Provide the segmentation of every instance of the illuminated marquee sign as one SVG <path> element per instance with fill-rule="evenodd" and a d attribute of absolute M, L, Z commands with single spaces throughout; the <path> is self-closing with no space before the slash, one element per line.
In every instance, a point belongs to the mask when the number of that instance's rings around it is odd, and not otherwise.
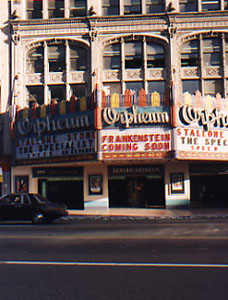
<path fill-rule="evenodd" d="M 34 135 L 39 137 L 44 134 L 55 133 L 67 131 L 71 131 L 84 129 L 88 129 L 93 127 L 93 116 L 92 112 L 88 112 L 84 113 L 79 113 L 63 115 L 53 116 L 52 117 L 48 115 L 44 118 L 32 119 L 32 120 L 27 118 L 18 120 L 16 123 L 16 136 L 23 136 Z"/>
<path fill-rule="evenodd" d="M 217 108 L 210 110 L 202 108 L 194 108 L 194 107 L 186 105 L 178 108 L 177 120 L 179 126 L 174 129 L 175 145 L 177 155 L 177 158 L 184 159 L 211 160 L 228 160 L 228 114 L 226 111 L 222 111 Z"/>
<path fill-rule="evenodd" d="M 104 159 L 121 158 L 126 158 L 130 159 L 137 158 L 164 158 L 171 149 L 171 135 L 170 130 L 166 130 L 161 128 L 137 128 L 133 129 L 127 129 L 123 130 L 117 129 L 113 129 L 101 130 L 101 151 Z"/>
<path fill-rule="evenodd" d="M 52 115 L 48 114 L 43 118 L 30 119 L 28 118 L 22 118 L 16 121 L 16 137 L 15 158 L 17 161 L 21 160 L 49 159 L 59 157 L 76 156 L 80 157 L 96 153 L 95 152 L 95 136 L 93 111 L 87 111 L 85 112 L 77 112 L 59 115 Z"/>
<path fill-rule="evenodd" d="M 162 111 L 161 108 L 149 107 L 141 107 L 133 106 L 129 108 L 115 108 L 107 107 L 103 109 L 102 113 L 103 127 L 119 127 L 126 128 L 143 126 L 160 125 L 168 125 L 170 120 L 169 119 L 169 113 L 166 111 Z"/>
<path fill-rule="evenodd" d="M 227 128 L 228 126 L 228 113 L 225 113 L 216 108 L 210 111 L 206 110 L 207 109 L 196 108 L 186 105 L 179 108 L 179 119 L 181 123 L 188 126 L 191 125 L 202 127 L 206 130 L 213 128 Z"/>
<path fill-rule="evenodd" d="M 80 132 L 66 133 L 55 135 L 48 135 L 40 137 L 33 137 L 21 139 L 17 139 L 16 144 L 16 160 L 27 159 L 44 158 L 48 158 L 64 156 L 69 156 L 83 154 L 90 154 L 95 153 L 95 131 L 86 131 L 84 132 Z"/>

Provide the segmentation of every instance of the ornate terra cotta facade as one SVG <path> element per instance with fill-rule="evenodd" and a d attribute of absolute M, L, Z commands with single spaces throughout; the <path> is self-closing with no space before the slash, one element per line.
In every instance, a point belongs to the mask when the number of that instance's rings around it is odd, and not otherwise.
<path fill-rule="evenodd" d="M 12 156 L 11 189 L 16 190 L 21 177 L 26 177 L 29 191 L 39 192 L 58 202 L 68 199 L 68 207 L 74 209 L 125 207 L 164 207 L 172 205 L 226 205 L 225 194 L 220 193 L 222 185 L 226 182 L 226 132 L 221 133 L 214 121 L 214 134 L 208 132 L 213 129 L 201 126 L 204 114 L 210 124 L 217 115 L 226 122 L 226 102 L 228 91 L 228 33 L 227 26 L 228 18 L 227 1 L 178 1 L 130 0 L 44 1 L 10 1 L 11 13 L 7 21 L 12 30 L 8 34 L 10 41 L 10 63 L 8 90 L 7 101 L 1 99 L 2 112 L 10 111 L 10 120 L 16 131 L 13 140 L 16 151 Z M 91 114 L 91 128 L 73 126 L 74 120 L 84 114 Z M 34 133 L 26 133 L 23 138 L 18 132 L 18 123 L 20 128 L 35 128 L 41 134 L 37 140 Z M 92 143 L 93 154 L 89 153 L 89 133 L 83 140 L 86 131 L 93 131 Z M 58 152 L 59 146 L 63 152 L 66 147 L 71 147 L 66 154 Z M 74 112 L 70 110 L 70 103 L 76 103 Z M 69 143 L 73 130 L 75 135 L 73 143 Z M 205 148 L 209 144 L 217 149 Z M 49 129 L 43 132 L 43 126 Z M 206 188 L 200 191 L 200 185 Z"/>

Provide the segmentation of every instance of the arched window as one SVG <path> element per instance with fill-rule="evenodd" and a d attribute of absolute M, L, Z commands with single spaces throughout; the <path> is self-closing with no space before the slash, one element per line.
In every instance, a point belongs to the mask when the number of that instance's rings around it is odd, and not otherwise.
<path fill-rule="evenodd" d="M 202 34 L 198 36 L 198 39 L 191 40 L 184 43 L 181 49 L 181 64 L 182 70 L 181 74 L 182 78 L 182 92 L 195 93 L 198 89 L 204 95 L 211 95 L 215 96 L 217 92 L 225 96 L 228 94 L 226 83 L 228 79 L 226 73 L 221 71 L 226 69 L 226 64 L 228 64 L 228 45 L 227 41 L 228 37 L 224 34 L 217 34 L 213 36 L 206 34 Z"/>
<path fill-rule="evenodd" d="M 119 94 L 123 93 L 127 89 L 135 91 L 137 95 L 141 89 L 145 89 L 145 91 L 151 93 L 156 90 L 163 94 L 165 90 L 165 78 L 163 70 L 156 70 L 157 77 L 155 79 L 153 69 L 161 69 L 165 68 L 165 48 L 162 43 L 157 43 L 149 37 L 136 36 L 132 39 L 129 37 L 124 37 L 119 42 L 107 45 L 104 47 L 103 56 L 103 63 L 104 77 L 103 84 L 104 90 L 107 95 L 115 93 Z M 113 70 L 113 73 L 108 71 Z"/>
<path fill-rule="evenodd" d="M 39 73 L 39 76 L 30 76 L 28 75 L 26 88 L 27 102 L 30 106 L 35 102 L 39 105 L 44 103 L 47 104 L 54 100 L 58 101 L 70 99 L 71 95 L 75 95 L 77 98 L 86 97 L 88 96 L 87 87 L 90 84 L 84 82 L 84 77 L 81 73 L 88 71 L 88 50 L 84 45 L 72 40 L 60 40 L 48 40 L 45 42 L 39 43 L 39 46 L 33 48 L 28 51 L 26 59 L 27 63 L 27 68 L 26 73 L 29 74 Z M 80 76 L 74 77 L 74 73 L 78 72 L 80 72 Z M 61 73 L 56 75 L 55 72 Z M 48 74 L 53 73 L 55 74 Z"/>

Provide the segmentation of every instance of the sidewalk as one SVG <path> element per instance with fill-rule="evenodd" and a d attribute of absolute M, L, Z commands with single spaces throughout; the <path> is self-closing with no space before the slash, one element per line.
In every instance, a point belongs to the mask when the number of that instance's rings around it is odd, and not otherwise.
<path fill-rule="evenodd" d="M 160 209 L 122 208 L 112 208 L 108 210 L 101 209 L 73 210 L 68 210 L 69 217 L 75 219 L 75 218 L 86 219 L 102 219 L 106 220 L 119 219 L 137 219 L 154 220 L 158 219 L 165 220 L 181 220 L 214 219 L 228 219 L 228 207 L 224 208 L 172 208 Z"/>

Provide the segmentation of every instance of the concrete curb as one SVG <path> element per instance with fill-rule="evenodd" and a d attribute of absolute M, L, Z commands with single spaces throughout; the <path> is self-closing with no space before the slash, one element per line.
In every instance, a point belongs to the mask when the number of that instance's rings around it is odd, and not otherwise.
<path fill-rule="evenodd" d="M 190 216 L 186 215 L 178 216 L 117 216 L 109 215 L 111 216 L 103 215 L 70 215 L 68 216 L 61 219 L 63 219 L 69 222 L 80 221 L 179 221 L 191 221 L 196 220 L 194 221 L 201 220 L 228 220 L 228 215 L 196 215 Z"/>

